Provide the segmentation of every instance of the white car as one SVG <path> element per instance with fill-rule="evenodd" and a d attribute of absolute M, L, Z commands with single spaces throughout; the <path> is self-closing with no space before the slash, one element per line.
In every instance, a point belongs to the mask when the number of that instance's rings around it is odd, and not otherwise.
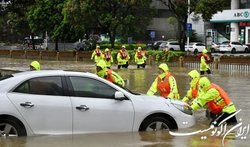
<path fill-rule="evenodd" d="M 165 42 L 167 43 L 163 43 L 159 46 L 159 50 L 164 50 L 168 51 L 169 50 L 173 51 L 176 50 L 180 50 L 180 44 L 177 42 Z"/>
<path fill-rule="evenodd" d="M 68 134 L 96 133 L 101 132 L 122 132 L 145 131 L 150 131 L 165 130 L 191 127 L 195 124 L 195 120 L 191 110 L 187 109 L 181 101 L 167 99 L 157 96 L 149 96 L 142 94 L 133 93 L 126 89 L 116 85 L 91 73 L 76 72 L 57 70 L 46 70 L 42 71 L 30 71 L 13 74 L 5 79 L 0 81 L 0 136 L 20 136 Z"/>
<path fill-rule="evenodd" d="M 210 51 L 211 49 L 211 53 L 218 52 L 220 51 L 219 47 L 220 49 L 220 44 L 217 44 L 213 42 L 212 43 Z"/>
<path fill-rule="evenodd" d="M 235 54 L 237 52 L 244 52 L 248 53 L 249 51 L 249 50 L 248 46 L 242 44 L 238 42 L 234 42 L 226 41 L 221 44 L 219 50 L 220 48 L 220 52 L 232 52 L 230 53 Z"/>
<path fill-rule="evenodd" d="M 197 54 L 200 52 L 203 52 L 201 51 L 207 47 L 202 43 L 196 42 L 197 43 L 192 42 L 188 45 L 190 46 L 188 48 L 186 44 L 185 47 L 185 51 L 192 52 L 196 55 Z"/>

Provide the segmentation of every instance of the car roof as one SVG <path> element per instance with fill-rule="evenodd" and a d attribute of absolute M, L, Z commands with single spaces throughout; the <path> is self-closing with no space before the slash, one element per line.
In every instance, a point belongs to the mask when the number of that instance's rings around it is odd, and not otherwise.
<path fill-rule="evenodd" d="M 42 70 L 38 71 L 27 71 L 11 74 L 15 77 L 33 77 L 48 76 L 52 76 L 73 75 L 78 76 L 76 75 L 81 76 L 79 75 L 86 76 L 91 76 L 98 77 L 98 76 L 92 73 L 84 72 L 69 71 L 59 70 Z"/>
<path fill-rule="evenodd" d="M 99 77 L 95 74 L 86 72 L 66 71 L 62 70 L 42 70 L 38 71 L 26 71 L 12 74 L 12 76 L 10 76 L 10 78 L 5 79 L 1 81 L 0 80 L 0 85 L 6 85 L 3 87 L 1 87 L 0 92 L 3 91 L 7 91 L 11 89 L 16 83 L 19 83 L 24 81 L 28 79 L 43 77 L 54 76 L 79 76 L 88 77 L 101 80 L 103 81 L 107 81 L 104 79 Z"/>

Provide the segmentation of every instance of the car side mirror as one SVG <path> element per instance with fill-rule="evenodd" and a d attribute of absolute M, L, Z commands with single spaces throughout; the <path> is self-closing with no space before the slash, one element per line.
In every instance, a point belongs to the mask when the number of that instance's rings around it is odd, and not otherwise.
<path fill-rule="evenodd" d="M 122 92 L 118 91 L 116 91 L 115 94 L 115 100 L 124 100 L 126 98 L 124 94 Z"/>

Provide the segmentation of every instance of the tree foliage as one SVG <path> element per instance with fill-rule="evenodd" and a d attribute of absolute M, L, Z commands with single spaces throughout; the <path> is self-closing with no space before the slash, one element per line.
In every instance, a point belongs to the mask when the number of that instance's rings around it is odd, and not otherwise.
<path fill-rule="evenodd" d="M 113 48 L 114 46 L 115 36 L 118 34 L 125 36 L 133 35 L 137 33 L 141 33 L 141 30 L 145 30 L 146 27 L 152 14 L 150 10 L 150 4 L 152 0 L 69 0 L 67 8 L 68 15 L 66 15 L 67 20 L 71 22 L 71 24 L 76 24 L 77 27 L 83 25 L 87 28 L 97 29 L 95 30 L 101 29 L 102 33 L 108 33 Z"/>
<path fill-rule="evenodd" d="M 27 20 L 27 12 L 30 6 L 32 6 L 35 2 L 35 0 L 10 0 L 9 3 L 5 9 L 1 9 L 2 21 L 3 22 L 1 26 L 2 30 L 1 28 L 2 31 L 7 31 L 8 35 L 6 36 L 14 36 L 18 38 L 19 36 L 22 38 L 28 34 L 30 34 L 30 31 L 29 26 Z M 1 34 L 4 34 L 4 32 L 1 32 Z M 6 37 L 7 39 L 10 37 Z"/>
<path fill-rule="evenodd" d="M 202 18 L 207 21 L 207 20 L 211 19 L 213 14 L 217 13 L 218 11 L 222 11 L 225 6 L 226 6 L 231 2 L 227 0 L 200 0 L 200 1 L 195 8 L 195 13 L 199 13 L 202 14 Z"/>
<path fill-rule="evenodd" d="M 56 42 L 56 48 L 55 46 L 56 51 L 58 49 L 57 44 L 59 39 L 60 39 L 64 40 L 67 33 L 70 33 L 70 29 L 68 24 L 63 21 L 63 16 L 62 11 L 67 0 L 52 0 L 54 1 L 48 0 L 37 0 L 35 5 L 32 6 L 28 13 L 28 19 L 29 25 L 33 33 L 40 34 L 44 33 L 43 34 L 47 31 L 48 35 Z"/>

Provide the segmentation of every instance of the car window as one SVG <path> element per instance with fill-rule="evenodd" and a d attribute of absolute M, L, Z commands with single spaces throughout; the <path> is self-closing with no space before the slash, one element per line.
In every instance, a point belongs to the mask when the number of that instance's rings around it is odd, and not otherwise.
<path fill-rule="evenodd" d="M 222 45 L 227 45 L 231 42 L 222 42 Z"/>
<path fill-rule="evenodd" d="M 113 99 L 116 91 L 118 91 L 107 84 L 102 82 L 95 79 L 90 78 L 86 77 L 70 77 L 70 80 L 72 84 L 74 96 L 80 97 L 84 97 L 101 98 L 106 98 Z"/>
<path fill-rule="evenodd" d="M 168 43 L 171 45 L 178 45 L 178 43 L 172 42 Z"/>
<path fill-rule="evenodd" d="M 63 96 L 63 89 L 61 77 L 40 77 L 38 78 L 34 78 L 27 81 L 26 81 L 16 88 L 13 92 L 24 93 L 30 94 L 47 95 L 54 95 Z"/>
<path fill-rule="evenodd" d="M 243 45 L 241 43 L 237 42 L 232 42 L 232 44 L 237 45 Z"/>

